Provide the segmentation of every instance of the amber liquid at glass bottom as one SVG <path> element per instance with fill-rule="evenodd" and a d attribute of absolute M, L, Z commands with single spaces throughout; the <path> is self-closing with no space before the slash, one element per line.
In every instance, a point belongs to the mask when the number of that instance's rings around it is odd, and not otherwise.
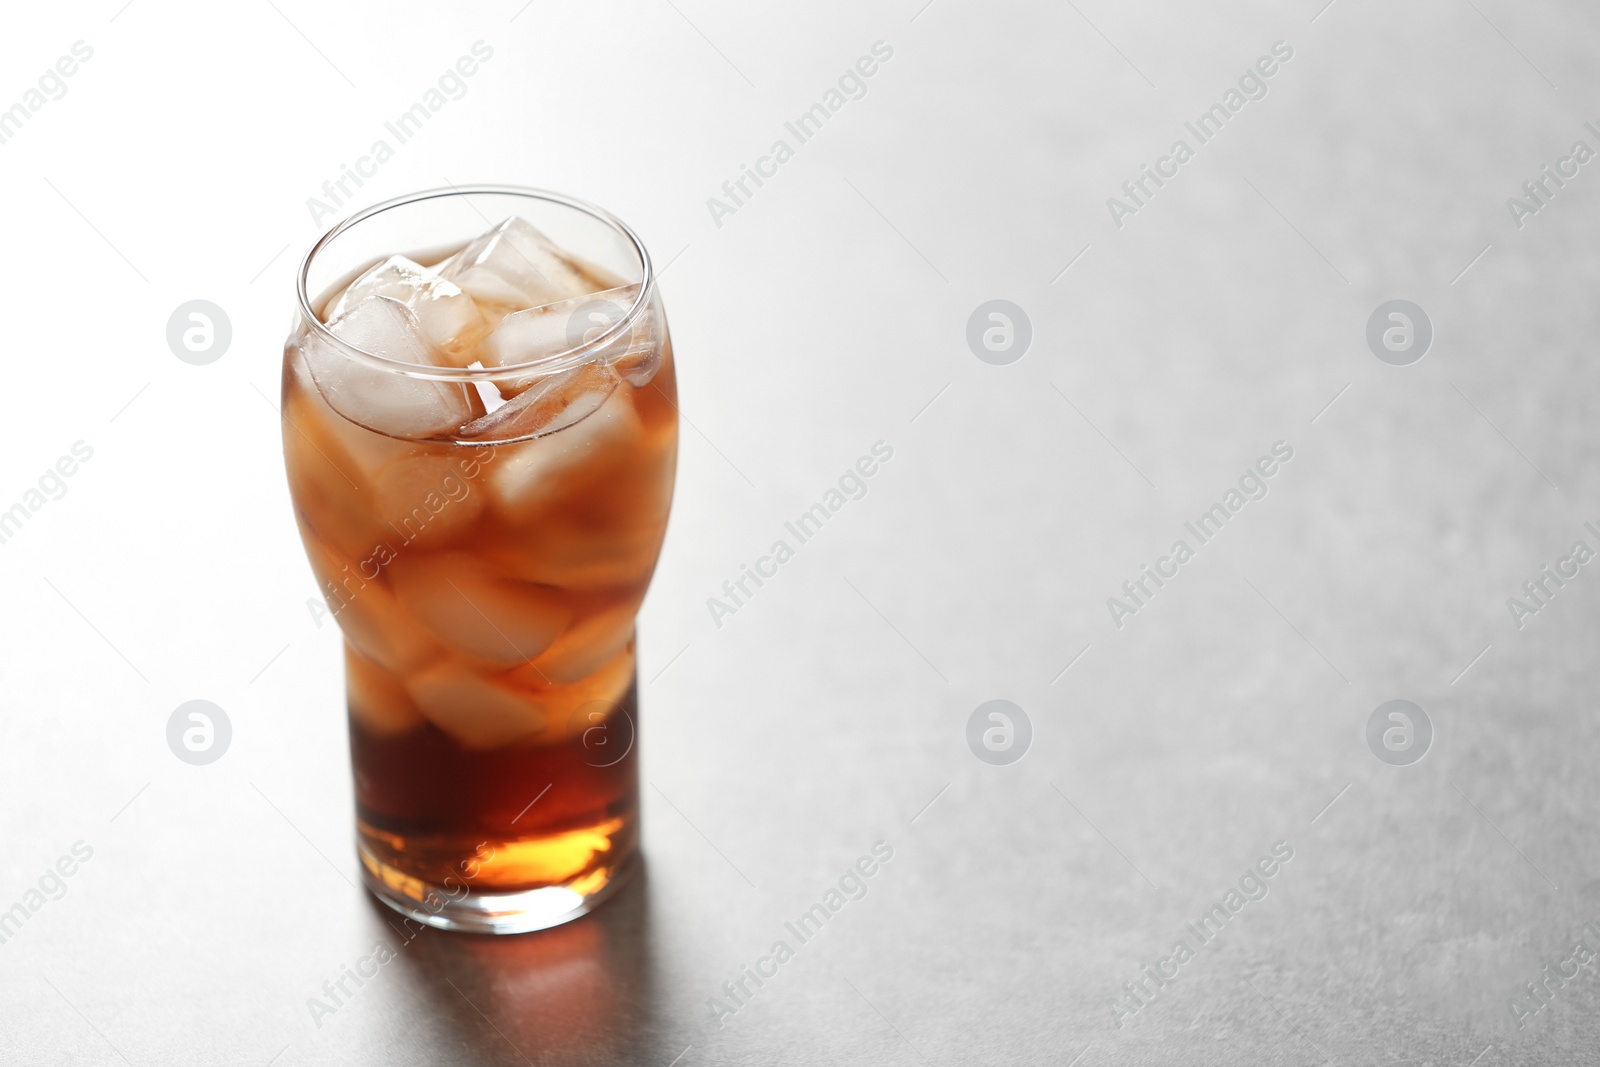
<path fill-rule="evenodd" d="M 646 324 L 574 366 L 482 384 L 419 379 L 353 362 L 304 323 L 286 348 L 282 408 L 286 464 L 301 535 L 329 607 L 343 632 L 359 852 L 367 885 L 385 903 L 421 922 L 444 928 L 503 933 L 545 928 L 581 915 L 606 897 L 632 871 L 638 845 L 637 695 L 634 622 L 664 535 L 675 470 L 677 418 L 672 348 L 645 269 Z M 537 248 L 574 266 L 570 277 L 523 269 L 538 231 L 507 223 L 448 257 L 382 262 L 313 308 L 332 334 L 373 353 L 436 368 L 517 365 L 581 337 L 583 331 L 531 329 L 515 315 L 543 322 L 577 298 L 592 317 L 590 293 L 619 292 L 610 318 L 640 287 L 551 244 Z"/>

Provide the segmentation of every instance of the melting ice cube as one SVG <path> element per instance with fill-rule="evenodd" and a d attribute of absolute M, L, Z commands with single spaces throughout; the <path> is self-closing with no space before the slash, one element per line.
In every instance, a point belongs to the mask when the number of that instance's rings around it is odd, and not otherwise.
<path fill-rule="evenodd" d="M 592 291 L 593 285 L 541 232 L 520 217 L 512 217 L 474 241 L 440 266 L 440 273 L 478 301 L 506 309 L 535 307 Z"/>
<path fill-rule="evenodd" d="M 510 401 L 463 427 L 459 436 L 472 441 L 512 441 L 545 436 L 575 425 L 589 417 L 603 405 L 620 382 L 614 371 L 605 363 L 592 363 L 534 380 Z"/>
<path fill-rule="evenodd" d="M 397 369 L 381 369 L 354 358 L 312 332 L 303 339 L 303 353 L 313 377 L 328 404 L 348 420 L 383 434 L 405 438 L 421 438 L 447 433 L 480 416 L 484 410 L 475 392 L 462 384 L 411 377 Z M 448 366 L 443 356 L 423 339 L 418 320 L 405 304 L 386 296 L 373 295 L 360 301 L 329 322 L 327 329 L 346 344 L 392 361 L 426 367 Z"/>
<path fill-rule="evenodd" d="M 329 319 L 336 318 L 370 296 L 384 296 L 401 302 L 416 316 L 422 336 L 433 346 L 458 359 L 465 359 L 490 326 L 471 297 L 455 284 L 434 271 L 404 256 L 395 255 L 371 268 L 350 284 L 328 311 Z M 466 365 L 453 359 L 454 365 Z"/>

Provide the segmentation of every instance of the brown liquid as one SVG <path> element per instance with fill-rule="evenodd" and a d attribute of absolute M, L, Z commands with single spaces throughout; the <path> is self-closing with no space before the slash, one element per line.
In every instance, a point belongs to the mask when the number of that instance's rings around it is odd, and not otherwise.
<path fill-rule="evenodd" d="M 474 890 L 504 892 L 608 877 L 636 846 L 638 801 L 636 689 L 631 686 L 623 699 L 607 716 L 603 743 L 578 735 L 556 745 L 527 744 L 480 752 L 467 752 L 432 724 L 391 737 L 375 736 L 352 717 L 350 733 L 360 831 L 366 843 L 390 867 L 453 892 L 463 885 Z M 605 748 L 626 745 L 619 759 Z"/>
<path fill-rule="evenodd" d="M 586 894 L 604 885 L 637 848 L 637 710 L 633 618 L 650 578 L 665 530 L 675 465 L 677 426 L 674 368 L 662 326 L 660 370 L 642 387 L 622 381 L 593 415 L 545 437 L 490 446 L 388 437 L 350 422 L 328 405 L 292 341 L 285 362 L 283 415 L 287 469 L 299 525 L 315 573 L 346 637 L 351 745 L 363 857 L 370 873 L 414 898 L 431 885 L 501 894 L 561 884 Z"/>

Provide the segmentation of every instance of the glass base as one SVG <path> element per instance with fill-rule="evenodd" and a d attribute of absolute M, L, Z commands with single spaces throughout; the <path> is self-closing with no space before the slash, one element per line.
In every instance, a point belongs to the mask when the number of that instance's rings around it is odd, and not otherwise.
<path fill-rule="evenodd" d="M 524 891 L 499 893 L 453 890 L 417 879 L 380 860 L 365 844 L 357 842 L 366 888 L 391 909 L 421 924 L 440 929 L 483 934 L 516 934 L 546 929 L 572 921 L 592 911 L 628 882 L 640 864 L 636 849 L 615 869 L 590 873 L 572 884 L 549 886 Z"/>

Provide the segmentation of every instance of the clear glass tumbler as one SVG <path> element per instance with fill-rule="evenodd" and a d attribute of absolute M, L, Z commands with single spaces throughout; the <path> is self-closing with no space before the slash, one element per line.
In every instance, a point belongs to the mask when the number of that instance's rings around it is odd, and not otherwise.
<path fill-rule="evenodd" d="M 639 832 L 635 620 L 665 533 L 674 480 L 677 440 L 676 390 L 670 340 L 648 253 L 630 228 L 603 210 L 558 194 L 508 186 L 426 191 L 377 205 L 335 226 L 309 251 L 298 272 L 298 319 L 285 347 L 282 414 L 286 467 L 300 533 L 328 607 L 344 636 L 359 852 L 367 887 L 386 904 L 424 924 L 507 934 L 548 927 L 582 915 L 619 886 L 635 866 Z"/>

